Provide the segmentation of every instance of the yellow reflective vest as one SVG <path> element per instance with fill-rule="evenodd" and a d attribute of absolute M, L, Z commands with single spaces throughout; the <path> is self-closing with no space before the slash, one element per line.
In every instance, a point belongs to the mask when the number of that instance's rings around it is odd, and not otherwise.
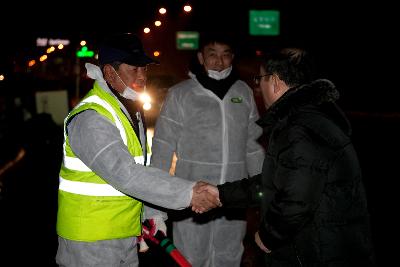
<path fill-rule="evenodd" d="M 71 149 L 66 131 L 67 123 L 73 116 L 87 109 L 93 109 L 113 122 L 118 129 L 125 144 L 136 163 L 144 164 L 144 157 L 140 143 L 129 121 L 120 108 L 117 100 L 102 89 L 96 81 L 94 86 L 83 99 L 68 115 L 64 123 L 64 155 L 59 177 L 60 181 L 58 195 L 57 234 L 65 239 L 88 242 L 137 236 L 141 234 L 141 221 L 142 203 L 117 190 L 96 174 L 77 157 Z"/>

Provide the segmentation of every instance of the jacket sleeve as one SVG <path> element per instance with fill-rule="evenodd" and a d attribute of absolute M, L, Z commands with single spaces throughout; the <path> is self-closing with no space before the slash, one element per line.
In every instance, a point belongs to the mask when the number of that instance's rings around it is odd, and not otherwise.
<path fill-rule="evenodd" d="M 250 95 L 250 109 L 248 130 L 247 151 L 246 157 L 248 173 L 250 177 L 261 173 L 263 163 L 265 154 L 263 147 L 258 143 L 258 140 L 264 131 L 262 129 L 256 122 L 259 118 L 257 107 L 255 103 L 254 97 L 252 92 L 249 87 Z"/>
<path fill-rule="evenodd" d="M 149 203 L 144 203 L 143 221 L 147 219 L 150 219 L 157 216 L 161 217 L 164 221 L 168 219 L 168 217 L 167 210 L 164 210 L 157 206 L 155 206 Z"/>
<path fill-rule="evenodd" d="M 326 164 L 321 164 L 323 161 L 319 155 L 318 149 L 312 139 L 301 126 L 289 132 L 289 138 L 278 154 L 276 159 L 277 165 L 274 171 L 274 177 L 266 177 L 265 188 L 266 186 L 266 193 L 271 199 L 267 204 L 265 214 L 261 214 L 263 219 L 260 225 L 259 234 L 264 245 L 269 249 L 273 250 L 287 244 L 302 228 L 307 222 L 311 220 L 320 201 L 326 178 L 327 169 Z"/>
<path fill-rule="evenodd" d="M 76 155 L 83 162 L 94 172 L 119 191 L 138 199 L 162 207 L 172 209 L 184 209 L 190 205 L 192 190 L 195 183 L 176 177 L 172 177 L 166 172 L 156 168 L 148 167 L 135 163 L 134 159 L 130 154 L 122 139 L 118 130 L 113 123 L 93 110 L 87 110 L 77 115 L 72 119 L 67 127 L 70 144 L 72 149 Z"/>
<path fill-rule="evenodd" d="M 264 194 L 262 191 L 261 182 L 261 174 L 253 177 L 247 178 L 233 182 L 227 182 L 218 186 L 220 200 L 224 207 L 229 208 L 246 208 L 252 206 L 259 206 L 263 198 Z"/>
<path fill-rule="evenodd" d="M 152 145 L 152 151 L 151 166 L 161 169 L 165 171 L 169 171 L 170 170 L 174 152 L 176 151 L 178 141 L 181 134 L 183 124 L 182 122 L 183 118 L 183 114 L 181 109 L 180 104 L 175 95 L 175 90 L 170 90 L 164 102 L 158 118 L 156 123 Z"/>

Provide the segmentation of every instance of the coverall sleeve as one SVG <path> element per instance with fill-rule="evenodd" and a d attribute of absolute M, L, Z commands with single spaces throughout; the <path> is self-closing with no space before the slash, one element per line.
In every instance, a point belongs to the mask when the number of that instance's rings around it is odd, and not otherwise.
<path fill-rule="evenodd" d="M 72 149 L 76 155 L 84 163 L 94 172 L 119 191 L 138 199 L 162 207 L 172 209 L 184 209 L 190 205 L 191 199 L 192 189 L 195 183 L 176 177 L 172 177 L 166 172 L 159 169 L 136 164 L 123 141 L 117 128 L 110 120 L 93 110 L 87 110 L 76 115 L 70 122 L 67 127 L 70 144 Z"/>
<path fill-rule="evenodd" d="M 145 202 L 143 216 L 143 220 L 149 219 L 154 217 L 156 216 L 160 216 L 164 221 L 168 219 L 167 211 L 166 210 L 164 211 L 160 209 L 160 207 L 155 206 Z"/>
<path fill-rule="evenodd" d="M 175 91 L 171 90 L 168 94 L 165 100 L 156 123 L 152 145 L 152 151 L 151 166 L 161 169 L 165 171 L 170 171 L 173 155 L 176 150 L 178 141 L 181 134 L 183 123 L 183 113 L 181 109 L 180 104 L 175 95 Z"/>
<path fill-rule="evenodd" d="M 252 91 L 249 88 L 250 92 L 250 109 L 248 130 L 247 151 L 247 157 L 246 157 L 249 176 L 251 177 L 261 173 L 263 163 L 265 155 L 265 152 L 262 146 L 258 143 L 258 139 L 259 139 L 263 132 L 262 128 L 255 122 L 259 119 L 259 115 Z"/>

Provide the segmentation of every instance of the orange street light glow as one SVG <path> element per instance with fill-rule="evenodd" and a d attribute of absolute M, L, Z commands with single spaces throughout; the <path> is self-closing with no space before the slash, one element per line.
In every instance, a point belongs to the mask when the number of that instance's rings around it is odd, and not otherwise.
<path fill-rule="evenodd" d="M 39 60 L 42 62 L 46 60 L 47 59 L 47 55 L 42 55 Z"/>
<path fill-rule="evenodd" d="M 52 46 L 48 48 L 46 52 L 49 54 L 50 53 L 54 51 L 56 49 L 54 48 L 56 47 Z"/>
<path fill-rule="evenodd" d="M 36 63 L 36 61 L 35 60 L 31 60 L 28 62 L 28 66 L 31 67 L 35 65 Z"/>

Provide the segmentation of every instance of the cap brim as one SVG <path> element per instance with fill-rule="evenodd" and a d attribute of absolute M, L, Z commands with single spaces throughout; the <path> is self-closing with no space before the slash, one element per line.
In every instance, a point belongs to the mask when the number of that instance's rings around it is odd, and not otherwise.
<path fill-rule="evenodd" d="M 139 55 L 141 56 L 136 55 L 132 55 L 120 61 L 122 62 L 129 65 L 136 66 L 145 66 L 151 64 L 159 64 L 159 62 L 145 55 Z"/>

